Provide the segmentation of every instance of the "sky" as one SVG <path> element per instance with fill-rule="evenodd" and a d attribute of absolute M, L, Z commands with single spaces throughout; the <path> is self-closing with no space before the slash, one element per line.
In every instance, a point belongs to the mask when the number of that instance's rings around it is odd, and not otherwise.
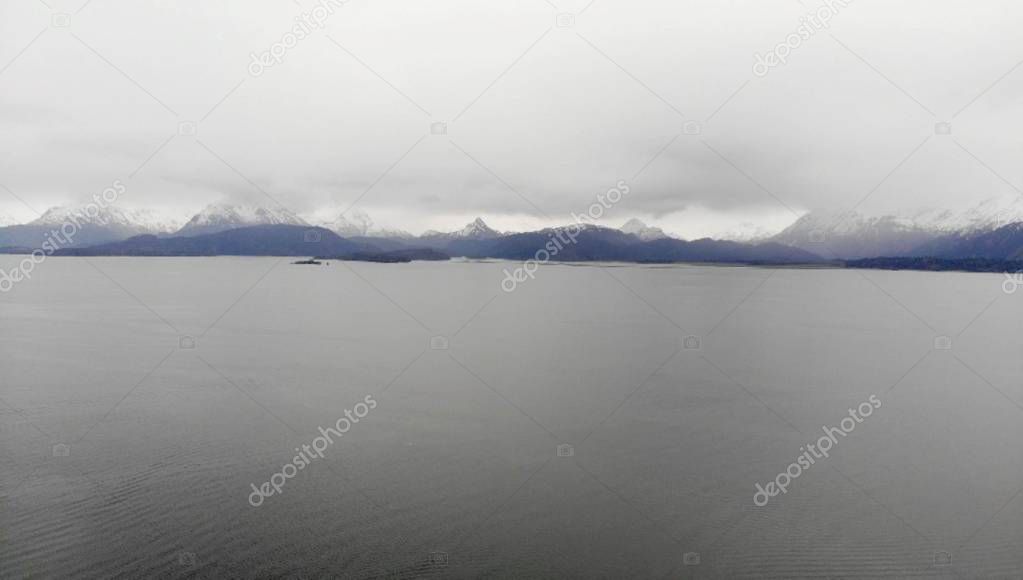
<path fill-rule="evenodd" d="M 0 0 L 0 214 L 24 223 L 53 205 L 84 202 L 117 180 L 127 188 L 116 204 L 128 208 L 149 208 L 181 221 L 213 202 L 262 205 L 330 219 L 353 207 L 365 211 L 379 226 L 413 231 L 455 229 L 479 215 L 498 230 L 521 230 L 566 222 L 623 180 L 631 190 L 599 220 L 615 227 L 633 216 L 687 239 L 746 229 L 780 230 L 808 210 L 853 208 L 872 213 L 919 207 L 963 208 L 991 197 L 1017 194 L 1023 185 L 1023 35 L 1023 5 L 1017 2 L 742 0 L 514 0 L 373 0 L 332 1 Z"/>

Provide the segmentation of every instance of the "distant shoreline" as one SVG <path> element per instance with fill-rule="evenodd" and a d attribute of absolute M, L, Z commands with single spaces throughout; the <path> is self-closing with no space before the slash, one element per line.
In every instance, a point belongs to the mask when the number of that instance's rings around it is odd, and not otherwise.
<path fill-rule="evenodd" d="M 594 260 L 560 261 L 553 260 L 539 265 L 544 266 L 587 267 L 642 267 L 654 269 L 669 269 L 677 266 L 741 267 L 804 270 L 877 270 L 927 272 L 993 273 L 1014 273 L 1023 272 L 1023 260 L 996 260 L 981 258 L 947 259 L 927 257 L 923 258 L 881 257 L 850 260 L 838 260 L 814 263 L 713 261 L 610 261 Z M 329 256 L 278 254 L 224 254 L 180 255 L 165 254 L 143 255 L 97 255 L 57 254 L 49 257 L 61 258 L 280 258 L 389 264 L 401 264 L 415 262 L 488 263 L 521 264 L 522 260 L 499 258 L 471 258 L 459 256 L 445 257 L 434 256 L 422 258 L 409 256 L 406 252 L 396 251 L 377 254 L 358 254 L 350 256 Z M 27 248 L 0 248 L 0 255 L 30 255 L 34 250 Z"/>

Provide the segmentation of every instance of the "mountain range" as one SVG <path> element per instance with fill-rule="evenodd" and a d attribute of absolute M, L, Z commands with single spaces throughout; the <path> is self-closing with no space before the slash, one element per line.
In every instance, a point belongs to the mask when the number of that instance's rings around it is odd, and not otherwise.
<path fill-rule="evenodd" d="M 125 210 L 112 206 L 101 209 L 91 216 L 75 207 L 61 206 L 49 209 L 37 219 L 25 224 L 18 224 L 0 228 L 0 247 L 14 247 L 39 248 L 55 231 L 62 232 L 68 241 L 60 245 L 72 247 L 91 245 L 114 241 L 141 234 L 166 234 L 177 229 L 175 225 L 161 220 L 153 213 L 145 210 Z"/>
<path fill-rule="evenodd" d="M 341 237 L 327 229 L 291 224 L 272 224 L 243 227 L 205 234 L 165 237 L 149 234 L 136 236 L 120 241 L 86 247 L 59 249 L 55 255 L 74 256 L 211 256 L 222 255 L 245 256 L 303 256 L 320 255 L 343 256 L 373 250 L 364 245 Z"/>
<path fill-rule="evenodd" d="M 986 240 L 985 236 L 1012 224 L 1023 222 L 1023 196 L 1012 196 L 989 199 L 962 212 L 943 210 L 917 210 L 885 215 L 871 216 L 852 210 L 842 211 L 816 211 L 805 214 L 784 230 L 771 238 L 772 241 L 796 247 L 830 258 L 847 260 L 885 256 L 922 256 L 934 251 L 941 251 L 945 257 L 976 257 Z M 1012 232 L 1007 230 L 999 243 L 1009 255 L 1014 242 Z"/>
<path fill-rule="evenodd" d="M 326 228 L 292 224 L 276 224 L 248 226 L 207 234 L 164 236 L 145 234 L 119 241 L 85 247 L 59 249 L 55 255 L 70 256 L 202 256 L 225 255 L 256 256 L 307 256 L 375 261 L 407 261 L 411 259 L 446 259 L 450 256 L 520 260 L 536 259 L 541 251 L 552 259 L 562 261 L 620 261 L 654 263 L 667 263 L 681 261 L 751 263 L 817 263 L 820 258 L 806 251 L 774 243 L 752 244 L 704 239 L 690 242 L 666 237 L 650 240 L 611 228 L 592 226 L 547 229 L 528 233 L 501 234 L 488 227 L 480 218 L 460 230 L 445 234 L 437 233 L 410 240 L 379 239 L 362 237 L 347 239 Z"/>
<path fill-rule="evenodd" d="M 285 210 L 223 204 L 210 204 L 180 227 L 145 211 L 129 211 L 110 206 L 89 217 L 73 207 L 55 207 L 30 223 L 0 227 L 0 250 L 25 251 L 38 247 L 61 226 L 73 221 L 77 226 L 69 242 L 59 244 L 64 255 L 305 255 L 374 257 L 387 252 L 401 252 L 401 256 L 460 256 L 472 258 L 531 259 L 570 229 L 578 232 L 573 243 L 560 245 L 550 258 L 565 261 L 695 262 L 816 263 L 881 258 L 932 258 L 950 261 L 966 259 L 1023 260 L 1023 198 L 995 198 L 959 213 L 945 210 L 917 210 L 884 215 L 868 215 L 855 211 L 815 211 L 805 214 L 780 233 L 766 238 L 746 223 L 737 228 L 749 241 L 703 239 L 683 240 L 633 218 L 618 229 L 592 225 L 525 232 L 500 232 L 478 218 L 460 229 L 448 232 L 429 231 L 417 237 L 404 231 L 378 229 L 371 218 L 359 209 L 338 213 L 333 219 L 308 220 Z M 311 245 L 295 232 L 317 232 L 321 246 Z"/>
<path fill-rule="evenodd" d="M 324 227 L 343 237 L 365 237 L 407 239 L 415 237 L 408 232 L 376 228 L 367 214 L 358 209 L 340 213 L 331 220 L 307 220 L 289 211 L 262 206 L 212 204 L 207 206 L 184 223 L 159 218 L 154 212 L 147 210 L 123 210 L 113 205 L 88 212 L 86 206 L 60 206 L 49 209 L 39 218 L 24 224 L 17 224 L 11 219 L 0 215 L 0 247 L 34 248 L 40 246 L 54 230 L 58 230 L 66 223 L 76 224 L 68 243 L 61 243 L 61 247 L 83 247 L 125 239 L 132 236 L 148 234 L 158 236 L 194 236 L 216 233 L 244 227 L 263 225 L 287 225 Z"/>

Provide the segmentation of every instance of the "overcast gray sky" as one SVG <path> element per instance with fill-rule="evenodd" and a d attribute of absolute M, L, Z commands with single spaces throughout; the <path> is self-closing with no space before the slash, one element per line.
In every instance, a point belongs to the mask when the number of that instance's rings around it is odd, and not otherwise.
<path fill-rule="evenodd" d="M 279 42 L 314 1 L 0 0 L 0 185 L 0 211 L 25 222 L 35 216 L 15 195 L 37 210 L 86 199 L 119 178 L 128 188 L 118 203 L 126 207 L 150 207 L 183 218 L 215 200 L 284 206 L 297 213 L 327 215 L 356 203 L 381 225 L 412 230 L 451 229 L 480 214 L 498 229 L 517 229 L 565 221 L 621 179 L 633 189 L 605 218 L 614 226 L 634 216 L 688 238 L 728 231 L 745 222 L 777 230 L 808 209 L 852 207 L 873 211 L 926 205 L 957 208 L 1023 187 L 1023 66 L 1023 3 L 1006 1 L 962 2 L 858 0 L 831 6 L 829 28 L 817 30 L 762 76 L 754 75 L 755 54 L 767 54 L 800 28 L 802 18 L 826 5 L 811 1 L 585 0 L 351 0 L 258 76 L 250 74 L 251 57 Z M 181 122 L 197 122 L 197 136 L 178 135 Z M 951 136 L 934 133 L 938 122 L 951 122 Z M 434 122 L 447 122 L 447 135 L 431 135 Z"/>

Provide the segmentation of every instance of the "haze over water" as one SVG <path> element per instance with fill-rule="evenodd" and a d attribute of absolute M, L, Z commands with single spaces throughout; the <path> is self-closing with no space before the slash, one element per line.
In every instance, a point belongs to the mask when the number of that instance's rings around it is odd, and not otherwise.
<path fill-rule="evenodd" d="M 667 577 L 1018 577 L 1023 567 L 1023 451 L 1023 357 L 1023 293 L 1004 294 L 1000 275 L 733 267 L 546 266 L 510 294 L 500 289 L 506 263 L 342 264 L 297 267 L 276 258 L 49 259 L 0 300 L 0 577 L 27 577 L 501 577 L 652 578 Z M 754 484 L 771 481 L 811 443 L 874 393 L 883 405 L 765 507 L 753 505 Z M 258 508 L 249 505 L 250 485 L 265 482 L 307 444 L 369 394 L 379 406 Z M 0 255 L 0 266 L 9 271 L 21 257 Z M 951 337 L 952 349 L 934 349 L 940 335 Z M 699 337 L 699 348 L 680 348 L 688 335 Z M 66 458 L 53 452 L 60 443 L 71 444 Z"/>

